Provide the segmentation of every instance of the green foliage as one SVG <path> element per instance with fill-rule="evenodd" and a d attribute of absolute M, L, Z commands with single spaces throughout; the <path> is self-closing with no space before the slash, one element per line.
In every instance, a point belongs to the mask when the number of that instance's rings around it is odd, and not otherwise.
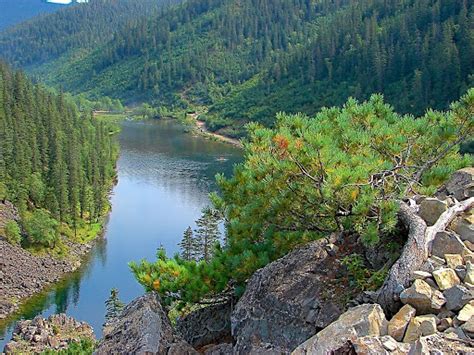
<path fill-rule="evenodd" d="M 361 291 L 366 290 L 370 290 L 374 291 L 381 287 L 385 279 L 388 270 L 387 268 L 383 268 L 379 270 L 373 270 L 367 267 L 364 259 L 361 255 L 357 254 L 353 254 L 345 257 L 342 261 L 342 264 L 348 269 L 348 273 L 354 286 Z"/>
<path fill-rule="evenodd" d="M 123 309 L 125 305 L 124 304 L 119 298 L 119 293 L 118 289 L 115 288 L 111 289 L 111 290 L 109 298 L 107 299 L 105 303 L 106 307 L 106 312 L 105 319 L 106 323 L 108 323 L 114 321 L 119 316 Z"/>
<path fill-rule="evenodd" d="M 280 257 L 298 245 L 340 230 L 357 231 L 368 246 L 377 245 L 381 236 L 387 237 L 395 229 L 399 200 L 415 194 L 428 192 L 441 185 L 456 169 L 473 164 L 472 157 L 462 157 L 458 152 L 460 142 L 474 133 L 474 88 L 446 113 L 431 111 L 419 118 L 397 115 L 390 106 L 385 104 L 380 95 L 375 95 L 367 102 L 361 104 L 351 98 L 342 108 L 325 108 L 312 119 L 299 115 L 278 114 L 276 127 L 272 130 L 253 123 L 249 127 L 249 139 L 245 146 L 245 162 L 236 167 L 232 178 L 216 177 L 222 195 L 213 194 L 210 199 L 226 220 L 227 242 L 224 248 L 217 248 L 213 257 L 206 262 L 186 261 L 178 257 L 169 260 L 162 250 L 154 263 L 144 261 L 130 266 L 138 280 L 146 289 L 159 291 L 169 304 L 177 300 L 182 304 L 194 302 L 224 290 L 232 279 L 236 292 L 241 292 L 247 279 L 259 268 Z M 374 287 L 383 279 L 384 270 L 368 274 L 357 258 L 347 261 L 360 287 L 366 289 Z"/>
<path fill-rule="evenodd" d="M 196 240 L 193 235 L 193 232 L 190 226 L 185 231 L 183 235 L 183 237 L 180 243 L 179 244 L 181 251 L 181 258 L 186 261 L 197 260 L 198 248 L 198 244 Z"/>
<path fill-rule="evenodd" d="M 126 103 L 149 102 L 155 106 L 167 105 L 175 109 L 184 109 L 188 100 L 193 104 L 211 106 L 206 121 L 211 130 L 224 129 L 224 133 L 239 136 L 244 135 L 243 126 L 246 122 L 255 121 L 272 127 L 276 112 L 302 112 L 312 116 L 322 107 L 342 105 L 349 95 L 363 101 L 374 92 L 380 92 L 399 112 L 422 115 L 427 107 L 445 109 L 472 85 L 474 76 L 473 3 L 469 1 L 416 0 L 400 1 L 395 0 L 379 1 L 242 0 L 238 2 L 222 0 L 192 0 L 161 10 L 156 2 L 123 0 L 115 2 L 99 0 L 86 5 L 32 21 L 0 35 L 0 53 L 11 62 L 25 67 L 49 83 L 75 93 L 84 93 L 93 100 L 104 96 L 123 99 Z"/>
<path fill-rule="evenodd" d="M 93 354 L 94 350 L 95 350 L 96 344 L 93 340 L 89 339 L 82 339 L 82 340 L 75 342 L 70 343 L 67 349 L 59 350 L 47 350 L 41 353 L 41 355 L 89 355 Z"/>
<path fill-rule="evenodd" d="M 23 219 L 23 223 L 25 230 L 28 235 L 30 242 L 34 245 L 38 245 L 48 247 L 54 247 L 59 238 L 59 224 L 46 210 L 42 209 L 37 209 L 31 213 L 26 213 Z"/>
<path fill-rule="evenodd" d="M 197 245 L 196 256 L 198 260 L 210 261 L 214 253 L 216 245 L 219 245 L 220 237 L 219 224 L 220 220 L 220 216 L 217 210 L 210 208 L 205 208 L 202 212 L 202 216 L 196 222 L 198 228 L 195 232 L 195 238 Z"/>
<path fill-rule="evenodd" d="M 115 176 L 115 162 L 117 155 L 117 147 L 110 134 L 109 127 L 93 118 L 90 113 L 79 113 L 71 99 L 61 93 L 55 94 L 41 86 L 32 84 L 23 73 L 11 71 L 6 65 L 0 62 L 0 133 L 2 137 L 0 141 L 0 176 L 2 180 L 1 186 L 3 198 L 8 197 L 18 208 L 23 218 L 26 231 L 31 230 L 35 235 L 30 240 L 35 244 L 52 246 L 55 242 L 54 233 L 46 233 L 42 242 L 40 230 L 55 229 L 49 219 L 68 224 L 76 231 L 81 222 L 87 221 L 91 224 L 96 223 L 107 210 L 107 194 Z M 51 212 L 50 217 L 45 210 Z"/>
<path fill-rule="evenodd" d="M 4 229 L 6 238 L 9 243 L 19 245 L 21 242 L 21 231 L 19 226 L 17 222 L 12 220 L 9 220 L 5 225 Z"/>

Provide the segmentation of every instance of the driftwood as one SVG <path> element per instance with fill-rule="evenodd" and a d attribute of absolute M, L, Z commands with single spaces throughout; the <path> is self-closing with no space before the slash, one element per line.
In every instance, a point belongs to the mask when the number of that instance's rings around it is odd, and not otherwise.
<path fill-rule="evenodd" d="M 421 217 L 418 216 L 412 208 L 405 203 L 401 202 L 398 216 L 400 220 L 407 228 L 409 232 L 407 241 L 403 249 L 400 257 L 391 268 L 387 277 L 384 283 L 377 293 L 376 297 L 376 302 L 382 306 L 387 315 L 393 315 L 400 307 L 399 294 L 405 288 L 409 286 L 412 272 L 419 269 L 429 256 L 431 244 L 437 233 L 446 229 L 456 216 L 474 206 L 474 197 L 461 202 L 457 202 L 440 216 L 437 222 L 432 226 L 428 227 Z"/>

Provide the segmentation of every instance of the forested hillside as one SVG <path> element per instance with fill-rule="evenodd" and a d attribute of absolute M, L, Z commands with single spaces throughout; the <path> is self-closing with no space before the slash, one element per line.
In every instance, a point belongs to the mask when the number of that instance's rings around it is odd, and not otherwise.
<path fill-rule="evenodd" d="M 96 0 L 86 4 L 78 4 L 48 16 L 40 16 L 5 31 L 0 36 L 0 52 L 2 57 L 13 65 L 27 67 L 31 65 L 37 65 L 73 53 L 78 57 L 82 57 L 86 54 L 88 49 L 95 49 L 102 44 L 112 39 L 115 31 L 132 19 L 144 16 L 153 16 L 161 6 L 176 2 L 172 0 L 165 0 L 161 1 L 147 0 L 136 1 L 132 0 Z"/>
<path fill-rule="evenodd" d="M 84 226 L 86 220 L 89 224 L 95 223 L 107 210 L 108 193 L 115 175 L 115 162 L 117 150 L 107 127 L 93 118 L 90 113 L 79 113 L 74 105 L 66 100 L 62 94 L 55 95 L 40 85 L 33 85 L 22 72 L 13 72 L 5 64 L 0 63 L 0 199 L 12 201 L 19 210 L 22 218 L 22 229 L 29 236 L 28 243 L 53 247 L 57 239 L 59 231 L 59 222 L 63 222 L 75 230 Z M 12 242 L 22 242 L 18 226 L 9 225 L 6 234 Z"/>
<path fill-rule="evenodd" d="M 468 0 L 357 1 L 263 0 L 191 0 L 166 10 L 112 24 L 118 29 L 112 37 L 107 23 L 93 25 L 89 31 L 74 31 L 73 40 L 63 38 L 60 33 L 66 11 L 49 17 L 48 24 L 59 31 L 44 31 L 40 23 L 34 23 L 0 35 L 0 52 L 11 62 L 25 66 L 49 83 L 77 93 L 84 92 L 93 97 L 104 95 L 121 98 L 130 103 L 146 101 L 159 105 L 174 105 L 185 107 L 189 101 L 211 107 L 207 118 L 211 130 L 230 125 L 240 127 L 250 119 L 271 124 L 276 111 L 315 113 L 320 107 L 343 103 L 349 95 L 364 99 L 374 92 L 380 92 L 401 112 L 420 114 L 428 107 L 444 109 L 472 84 L 474 45 L 474 3 Z M 91 13 L 102 9 L 107 0 L 97 0 L 91 3 Z M 89 43 L 104 43 L 92 51 L 78 51 Z M 106 10 L 113 12 L 128 1 L 123 0 Z M 32 38 L 47 44 L 35 48 Z M 226 132 L 240 135 L 241 129 Z M 73 21 L 74 26 L 83 26 L 83 22 Z M 17 50 L 12 43 L 20 43 Z M 65 48 L 72 49 L 64 55 Z"/>

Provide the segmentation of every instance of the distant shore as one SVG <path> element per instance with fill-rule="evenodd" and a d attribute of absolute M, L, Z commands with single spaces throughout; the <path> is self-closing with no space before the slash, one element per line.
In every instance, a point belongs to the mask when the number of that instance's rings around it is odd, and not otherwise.
<path fill-rule="evenodd" d="M 231 144 L 240 148 L 244 148 L 242 142 L 238 139 L 233 138 L 213 132 L 209 131 L 206 126 L 206 122 L 198 120 L 198 114 L 192 114 L 190 115 L 194 120 L 196 129 L 200 134 L 217 139 L 217 140 Z"/>

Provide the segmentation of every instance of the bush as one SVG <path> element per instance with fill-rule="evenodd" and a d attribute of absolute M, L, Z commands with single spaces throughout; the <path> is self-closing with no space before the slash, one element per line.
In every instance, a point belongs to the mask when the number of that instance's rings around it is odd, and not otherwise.
<path fill-rule="evenodd" d="M 11 220 L 7 222 L 4 229 L 6 238 L 9 243 L 16 245 L 20 244 L 21 240 L 21 231 L 19 226 L 16 221 Z"/>
<path fill-rule="evenodd" d="M 31 213 L 27 215 L 24 219 L 24 226 L 25 230 L 28 235 L 30 242 L 34 245 L 49 247 L 54 247 L 59 237 L 59 229 L 58 231 L 59 224 L 46 210 L 42 209 L 38 209 Z"/>

